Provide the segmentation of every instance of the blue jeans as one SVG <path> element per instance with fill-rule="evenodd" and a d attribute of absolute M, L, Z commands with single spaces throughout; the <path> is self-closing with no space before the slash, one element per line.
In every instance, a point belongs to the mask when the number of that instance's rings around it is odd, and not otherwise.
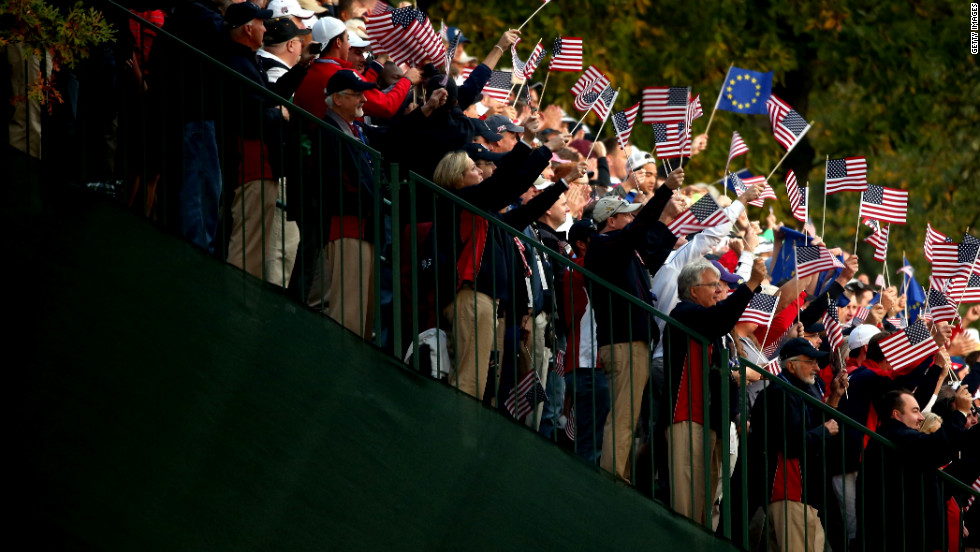
<path fill-rule="evenodd" d="M 560 420 L 562 415 L 566 385 L 564 380 L 552 372 L 548 374 L 546 386 L 546 393 L 548 400 L 544 405 L 542 412 L 542 417 L 539 428 L 539 433 L 548 440 L 554 439 L 554 430 L 561 425 Z"/>
<path fill-rule="evenodd" d="M 573 393 L 576 429 L 575 434 L 575 453 L 589 463 L 598 464 L 600 458 L 604 425 L 610 410 L 610 397 L 608 377 L 599 369 L 580 368 L 566 375 L 564 383 L 567 390 Z"/>
<path fill-rule="evenodd" d="M 214 242 L 219 220 L 222 185 L 221 169 L 219 163 L 214 121 L 190 121 L 185 124 L 183 132 L 183 180 L 180 190 L 180 229 L 181 235 L 210 253 L 214 253 Z"/>

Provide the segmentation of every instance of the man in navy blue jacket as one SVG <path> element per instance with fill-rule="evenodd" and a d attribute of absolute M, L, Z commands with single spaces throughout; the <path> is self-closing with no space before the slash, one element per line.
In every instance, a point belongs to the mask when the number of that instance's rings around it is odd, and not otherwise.
<path fill-rule="evenodd" d="M 605 420 L 600 466 L 625 480 L 629 480 L 628 459 L 644 391 L 649 377 L 650 343 L 659 337 L 656 325 L 650 323 L 648 313 L 600 285 L 591 288 L 597 326 L 598 362 L 611 379 L 612 410 Z M 664 260 L 677 239 L 660 219 L 663 210 L 673 193 L 683 182 L 683 170 L 677 169 L 644 207 L 613 197 L 599 199 L 593 211 L 593 220 L 598 224 L 598 234 L 592 239 L 584 267 L 647 305 L 651 305 L 650 277 Z"/>

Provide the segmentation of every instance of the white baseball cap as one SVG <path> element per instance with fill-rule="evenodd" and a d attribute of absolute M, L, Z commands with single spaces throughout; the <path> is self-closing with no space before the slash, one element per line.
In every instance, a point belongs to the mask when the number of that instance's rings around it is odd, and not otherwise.
<path fill-rule="evenodd" d="M 347 31 L 346 25 L 338 19 L 331 17 L 321 17 L 312 28 L 312 41 L 326 45 L 329 41 Z"/>
<path fill-rule="evenodd" d="M 288 15 L 302 19 L 306 19 L 314 16 L 315 12 L 311 10 L 303 9 L 297 0 L 271 0 L 266 7 L 274 12 L 274 17 L 280 17 Z"/>
<path fill-rule="evenodd" d="M 873 336 L 877 335 L 881 330 L 872 324 L 862 324 L 854 329 L 850 334 L 848 340 L 848 344 L 851 350 L 858 349 L 868 344 Z"/>
<path fill-rule="evenodd" d="M 350 46 L 356 48 L 366 48 L 370 46 L 370 42 L 364 39 L 359 36 L 352 30 L 348 29 L 348 37 Z"/>

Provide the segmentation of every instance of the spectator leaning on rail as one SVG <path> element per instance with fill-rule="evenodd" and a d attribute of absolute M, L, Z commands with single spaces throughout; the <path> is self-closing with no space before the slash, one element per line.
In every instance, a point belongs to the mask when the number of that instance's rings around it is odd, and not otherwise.
<path fill-rule="evenodd" d="M 372 160 L 362 148 L 332 132 L 320 132 L 321 154 L 312 156 L 313 172 L 320 175 L 321 187 L 308 184 L 301 189 L 301 197 L 295 211 L 301 227 L 300 264 L 294 271 L 290 283 L 290 291 L 305 304 L 311 307 L 325 306 L 326 314 L 360 336 L 369 337 L 373 308 L 374 251 L 371 236 L 374 197 L 379 191 L 374 188 Z M 351 70 L 342 70 L 334 73 L 327 85 L 326 114 L 323 121 L 356 141 L 368 145 L 368 140 L 357 119 L 362 116 L 366 90 L 373 89 L 375 85 L 362 79 Z"/>
<path fill-rule="evenodd" d="M 720 427 L 722 437 L 728 435 L 728 426 L 721 428 L 722 414 L 721 377 L 733 377 L 729 389 L 729 419 L 733 419 L 738 407 L 736 386 L 738 359 L 730 333 L 756 290 L 766 277 L 764 261 L 758 258 L 754 260 L 749 280 L 725 298 L 729 287 L 720 280 L 720 271 L 710 262 L 702 258 L 687 264 L 679 273 L 677 294 L 682 299 L 670 313 L 671 318 L 696 332 L 708 340 L 707 350 L 697 341 L 684 332 L 668 326 L 665 334 L 665 366 L 670 399 L 662 402 L 662 419 L 670 418 L 667 437 L 671 460 L 669 465 L 672 481 L 673 509 L 697 522 L 703 523 L 706 515 L 704 500 L 704 461 L 707 453 L 711 462 L 711 489 L 717 489 L 720 480 L 721 452 L 717 445 Z M 703 433 L 706 420 L 710 422 L 710 451 L 703 451 Z M 721 351 L 728 349 L 729 355 L 728 366 L 721 366 Z M 707 382 L 709 404 L 703 404 L 703 387 Z M 706 383 L 702 365 L 705 361 L 709 369 Z"/>
<path fill-rule="evenodd" d="M 974 442 L 980 435 L 965 428 L 972 404 L 970 392 L 956 394 L 939 430 L 931 434 L 918 432 L 923 420 L 920 403 L 909 390 L 892 390 L 876 401 L 875 408 L 880 416 L 877 433 L 892 442 L 898 450 L 892 450 L 872 440 L 865 449 L 857 482 L 858 493 L 857 512 L 864 514 L 858 525 L 858 542 L 874 543 L 884 550 L 943 550 L 944 505 L 937 470 L 956 458 L 958 451 L 969 442 Z M 950 366 L 945 347 L 950 331 L 941 330 L 933 335 L 940 347 L 935 358 L 938 364 Z M 889 369 L 887 359 L 878 364 Z"/>
<path fill-rule="evenodd" d="M 231 158 L 236 156 L 237 174 L 226 174 L 227 178 L 236 185 L 231 214 L 232 228 L 229 238 L 228 262 L 260 278 L 264 278 L 264 264 L 272 256 L 269 245 L 279 191 L 278 178 L 282 174 L 281 139 L 285 118 L 281 107 L 248 87 L 244 87 L 241 93 L 232 93 L 223 99 L 226 137 L 234 141 L 227 150 Z M 229 5 L 224 17 L 229 32 L 223 59 L 230 67 L 254 82 L 285 98 L 289 98 L 306 75 L 312 56 L 307 48 L 296 65 L 271 84 L 255 53 L 262 45 L 266 30 L 263 21 L 271 16 L 271 10 L 262 10 L 250 2 Z"/>
<path fill-rule="evenodd" d="M 490 231 L 488 222 L 480 216 L 460 208 L 447 199 L 441 198 L 436 207 L 437 221 L 443 229 L 434 228 L 439 252 L 456 252 L 456 271 L 441 271 L 439 283 L 441 304 L 437 306 L 453 326 L 456 359 L 450 378 L 450 384 L 481 400 L 484 396 L 497 316 L 496 295 L 510 288 L 505 255 L 509 253 L 497 240 L 499 233 Z M 484 181 L 482 172 L 464 151 L 447 153 L 435 169 L 434 180 L 436 184 L 451 191 L 461 199 L 490 212 L 496 212 L 516 201 L 547 165 L 552 153 L 567 144 L 568 136 L 557 135 L 544 146 L 533 151 L 530 144 L 539 123 L 533 118 L 526 123 L 525 136 L 512 151 L 498 161 L 492 177 Z M 444 88 L 431 93 L 444 99 L 449 94 Z M 456 228 L 455 234 L 447 228 Z"/>
<path fill-rule="evenodd" d="M 768 506 L 770 547 L 783 551 L 820 551 L 824 549 L 824 533 L 818 510 L 814 507 L 823 495 L 824 478 L 820 476 L 826 457 L 824 450 L 826 441 L 839 431 L 838 423 L 833 419 L 825 421 L 819 410 L 804 401 L 800 394 L 804 393 L 823 401 L 824 393 L 821 382 L 816 376 L 819 371 L 819 361 L 828 358 L 829 352 L 815 350 L 804 338 L 793 338 L 785 343 L 779 353 L 781 368 L 780 379 L 801 392 L 791 392 L 781 385 L 768 385 L 756 401 L 752 417 L 753 457 L 749 461 L 760 470 L 764 469 L 764 488 L 769 489 Z M 848 386 L 847 373 L 842 369 L 831 383 L 831 390 L 825 402 L 834 409 Z"/>
<path fill-rule="evenodd" d="M 633 436 L 649 374 L 650 343 L 659 337 L 656 327 L 650 323 L 648 313 L 608 290 L 605 286 L 594 286 L 591 291 L 597 326 L 598 362 L 610 376 L 612 409 L 604 423 L 601 467 L 625 480 L 629 480 L 629 459 Z M 593 210 L 593 220 L 598 224 L 598 232 L 591 240 L 585 262 L 585 268 L 647 305 L 651 304 L 650 273 L 658 269 L 649 262 L 671 248 L 677 239 L 659 218 L 673 193 L 683 183 L 684 173 L 678 168 L 646 205 L 632 204 L 622 199 L 611 197 L 599 199 Z"/>

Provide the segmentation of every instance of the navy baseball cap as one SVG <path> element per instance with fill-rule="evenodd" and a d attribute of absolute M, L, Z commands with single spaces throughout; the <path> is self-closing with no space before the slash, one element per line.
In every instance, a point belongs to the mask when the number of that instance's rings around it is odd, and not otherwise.
<path fill-rule="evenodd" d="M 496 142 L 502 140 L 502 135 L 492 130 L 484 120 L 474 118 L 470 118 L 476 133 L 478 135 L 490 142 Z"/>
<path fill-rule="evenodd" d="M 360 92 L 376 88 L 376 84 L 362 80 L 353 70 L 339 70 L 328 81 L 325 94 L 330 95 L 347 90 L 352 90 Z"/>
<path fill-rule="evenodd" d="M 831 354 L 826 351 L 820 351 L 814 348 L 810 342 L 803 338 L 794 338 L 787 341 L 783 346 L 779 353 L 779 358 L 783 360 L 799 356 L 804 356 L 816 360 L 821 361 L 827 358 Z"/>
<path fill-rule="evenodd" d="M 496 162 L 506 155 L 506 153 L 496 153 L 492 152 L 483 145 L 476 143 L 469 143 L 462 148 L 473 161 L 483 161 Z"/>
<path fill-rule="evenodd" d="M 244 3 L 231 4 L 226 10 L 224 16 L 224 22 L 228 28 L 233 29 L 240 27 L 250 22 L 255 19 L 261 19 L 263 20 L 272 18 L 274 14 L 272 10 L 259 8 L 257 5 L 251 2 L 242 2 Z"/>

